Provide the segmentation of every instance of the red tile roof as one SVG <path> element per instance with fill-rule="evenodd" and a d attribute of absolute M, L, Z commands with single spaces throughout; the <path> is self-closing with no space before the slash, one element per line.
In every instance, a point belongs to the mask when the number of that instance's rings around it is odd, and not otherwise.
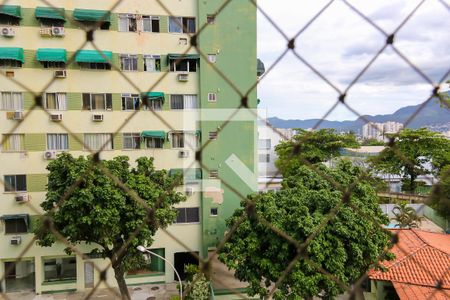
<path fill-rule="evenodd" d="M 391 281 L 396 289 L 400 299 L 428 299 L 425 295 L 436 296 L 430 299 L 449 299 L 450 289 L 450 235 L 428 232 L 412 229 L 394 229 L 390 231 L 398 235 L 398 242 L 391 250 L 396 256 L 395 260 L 391 261 L 385 261 L 381 264 L 388 270 L 384 272 L 380 270 L 373 270 L 369 271 L 369 278 L 374 280 Z M 438 285 L 442 289 L 436 289 Z"/>
<path fill-rule="evenodd" d="M 446 300 L 450 299 L 450 289 L 437 289 L 432 287 L 428 287 L 408 284 L 403 283 L 393 282 L 394 287 L 400 300 L 415 300 L 419 299 L 436 300 Z"/>

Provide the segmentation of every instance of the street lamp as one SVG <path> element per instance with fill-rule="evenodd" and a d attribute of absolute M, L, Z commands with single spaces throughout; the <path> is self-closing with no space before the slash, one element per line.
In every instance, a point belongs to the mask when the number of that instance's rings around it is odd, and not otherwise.
<path fill-rule="evenodd" d="M 157 257 L 163 260 L 169 264 L 172 268 L 177 276 L 179 282 L 180 288 L 180 300 L 184 299 L 183 298 L 183 288 L 181 279 L 177 271 L 171 262 L 158 254 L 153 252 L 141 245 L 139 245 L 138 247 L 137 245 L 137 250 L 143 253 L 147 252 L 148 253 Z"/>

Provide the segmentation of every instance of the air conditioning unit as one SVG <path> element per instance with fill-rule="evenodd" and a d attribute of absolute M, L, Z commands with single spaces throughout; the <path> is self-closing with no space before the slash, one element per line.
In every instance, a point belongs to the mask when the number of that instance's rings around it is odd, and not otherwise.
<path fill-rule="evenodd" d="M 50 27 L 44 27 L 42 28 L 41 28 L 39 32 L 41 36 L 52 36 L 52 28 Z"/>
<path fill-rule="evenodd" d="M 51 114 L 50 116 L 50 120 L 56 122 L 58 122 L 62 120 L 63 118 L 62 114 Z"/>
<path fill-rule="evenodd" d="M 57 158 L 57 154 L 56 151 L 45 151 L 44 154 L 44 159 L 48 160 L 52 160 Z"/>
<path fill-rule="evenodd" d="M 13 245 L 20 245 L 21 243 L 21 237 L 19 236 L 13 236 L 10 241 L 10 244 Z"/>
<path fill-rule="evenodd" d="M 1 35 L 7 37 L 11 37 L 15 36 L 15 31 L 13 27 L 2 27 L 0 31 Z"/>
<path fill-rule="evenodd" d="M 188 196 L 192 196 L 194 192 L 193 188 L 191 187 L 186 187 L 185 191 L 185 195 Z"/>
<path fill-rule="evenodd" d="M 23 120 L 23 113 L 20 111 L 16 111 L 15 113 L 14 111 L 13 120 Z"/>
<path fill-rule="evenodd" d="M 189 155 L 189 151 L 181 150 L 178 154 L 179 158 L 187 158 Z"/>
<path fill-rule="evenodd" d="M 29 200 L 29 195 L 27 194 L 19 194 L 15 196 L 15 200 L 17 203 L 21 203 L 28 202 Z"/>
<path fill-rule="evenodd" d="M 64 27 L 52 27 L 52 35 L 55 36 L 64 36 L 65 34 Z"/>
<path fill-rule="evenodd" d="M 67 77 L 67 73 L 66 70 L 58 70 L 54 71 L 54 77 L 57 78 L 65 78 Z"/>
<path fill-rule="evenodd" d="M 96 122 L 100 122 L 103 121 L 103 114 L 95 114 L 93 115 L 92 116 L 92 121 Z"/>
<path fill-rule="evenodd" d="M 186 73 L 180 73 L 179 75 L 178 73 L 177 79 L 178 77 L 178 81 L 183 82 L 187 82 L 188 80 L 188 75 L 190 74 Z"/>

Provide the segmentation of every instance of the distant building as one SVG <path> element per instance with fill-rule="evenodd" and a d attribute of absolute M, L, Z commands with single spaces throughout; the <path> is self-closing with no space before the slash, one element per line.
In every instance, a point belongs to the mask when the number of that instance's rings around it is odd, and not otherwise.
<path fill-rule="evenodd" d="M 386 141 L 386 134 L 393 134 L 399 132 L 404 127 L 402 123 L 390 121 L 387 122 L 383 123 L 381 123 L 369 122 L 362 127 L 362 135 L 363 139 L 375 139 L 379 141 Z"/>

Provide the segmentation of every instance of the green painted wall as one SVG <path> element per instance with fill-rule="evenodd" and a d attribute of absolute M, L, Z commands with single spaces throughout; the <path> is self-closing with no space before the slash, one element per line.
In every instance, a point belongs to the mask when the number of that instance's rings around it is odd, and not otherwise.
<path fill-rule="evenodd" d="M 81 93 L 68 93 L 66 94 L 67 100 L 67 109 L 70 110 L 81 110 L 82 106 L 82 98 Z"/>
<path fill-rule="evenodd" d="M 81 133 L 72 133 L 74 134 L 69 134 L 69 150 L 72 151 L 81 151 L 84 149 L 83 140 L 83 134 Z"/>
<path fill-rule="evenodd" d="M 118 111 L 122 110 L 121 95 L 122 94 L 113 93 L 112 96 L 112 101 L 113 111 Z"/>
<path fill-rule="evenodd" d="M 44 192 L 46 191 L 47 179 L 47 174 L 27 174 L 26 176 L 27 190 L 29 192 Z"/>
<path fill-rule="evenodd" d="M 168 16 L 160 16 L 160 32 L 163 33 L 168 33 Z"/>
<path fill-rule="evenodd" d="M 202 197 L 203 254 L 206 255 L 208 247 L 215 247 L 222 238 L 226 229 L 225 221 L 240 205 L 241 197 L 225 186 L 223 182 L 227 183 L 239 192 L 243 197 L 253 192 L 249 186 L 241 180 L 235 172 L 229 168 L 225 162 L 233 153 L 255 174 L 250 184 L 256 186 L 257 178 L 257 172 L 255 163 L 257 130 L 255 117 L 245 121 L 233 121 L 220 130 L 218 139 L 210 143 L 204 150 L 202 156 L 202 163 L 209 169 L 217 169 L 222 180 L 223 195 L 224 199 L 221 205 L 214 204 L 210 198 Z M 217 61 L 215 65 L 235 86 L 242 94 L 246 94 L 256 82 L 256 7 L 249 1 L 231 1 L 221 13 L 216 17 L 215 24 L 209 25 L 199 34 L 198 43 L 201 52 L 205 54 L 217 54 Z M 241 103 L 241 96 L 201 57 L 200 64 L 199 96 L 201 108 L 222 109 L 237 109 Z M 220 0 L 213 0 L 209 1 L 198 1 L 198 28 L 205 24 L 207 15 L 214 14 L 224 2 Z M 202 144 L 208 141 L 208 131 L 217 131 L 219 126 L 223 126 L 224 120 L 216 121 L 201 121 Z M 250 108 L 256 109 L 256 89 L 248 95 L 248 104 Z M 218 103 L 208 103 L 206 94 L 218 91 Z M 218 207 L 218 217 L 210 217 L 210 207 Z M 209 176 L 204 170 L 204 179 Z"/>
<path fill-rule="evenodd" d="M 123 137 L 122 133 L 117 133 L 113 138 L 113 146 L 115 150 L 122 150 L 123 148 Z"/>
<path fill-rule="evenodd" d="M 35 103 L 34 96 L 31 92 L 24 92 L 23 95 L 24 105 L 24 109 L 27 110 L 31 109 Z"/>
<path fill-rule="evenodd" d="M 25 134 L 24 139 L 24 147 L 26 151 L 45 151 L 46 149 L 46 135 L 44 134 L 33 134 L 29 133 L 31 134 Z"/>

